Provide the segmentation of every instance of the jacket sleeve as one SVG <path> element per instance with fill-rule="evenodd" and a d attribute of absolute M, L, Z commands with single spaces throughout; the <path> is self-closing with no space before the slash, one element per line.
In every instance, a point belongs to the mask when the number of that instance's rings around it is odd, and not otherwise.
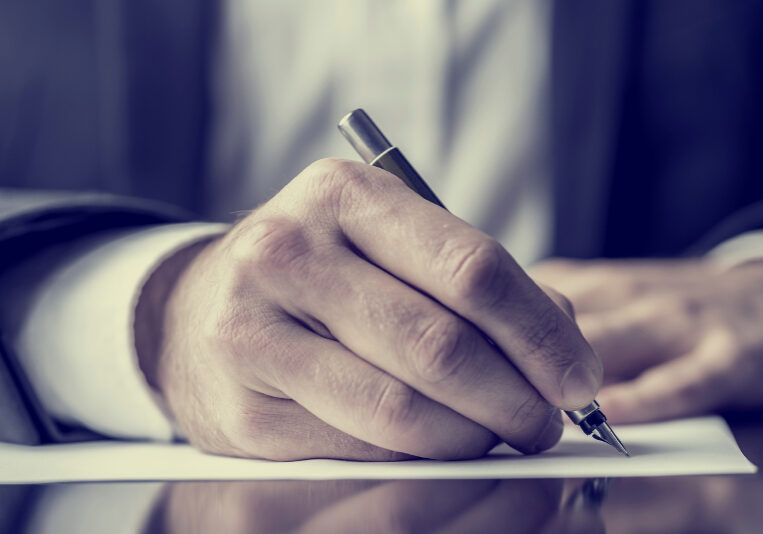
<path fill-rule="evenodd" d="M 138 199 L 94 193 L 37 192 L 18 190 L 0 189 L 0 277 L 31 257 L 55 246 L 60 246 L 103 233 L 185 221 L 189 217 L 176 208 Z M 5 330 L 0 324 L 0 440 L 29 444 L 60 441 L 83 435 L 78 431 L 68 432 L 66 428 L 55 422 L 43 407 L 8 342 Z M 4 316 L 19 317 L 21 310 L 4 309 Z M 10 305 L 6 299 L 0 299 L 0 308 Z"/>

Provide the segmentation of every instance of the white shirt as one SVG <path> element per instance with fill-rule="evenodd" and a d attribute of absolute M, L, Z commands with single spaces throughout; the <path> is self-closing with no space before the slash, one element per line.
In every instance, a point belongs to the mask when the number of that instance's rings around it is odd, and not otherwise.
<path fill-rule="evenodd" d="M 220 180 L 212 189 L 212 214 L 223 217 L 232 210 L 246 210 L 270 197 L 311 162 L 329 155 L 359 159 L 336 129 L 338 120 L 355 108 L 364 107 L 394 144 L 398 145 L 451 212 L 501 240 L 518 261 L 524 265 L 548 254 L 552 221 L 546 136 L 550 26 L 548 0 L 495 0 L 472 2 L 380 0 L 337 0 L 313 2 L 294 0 L 228 3 L 224 16 L 224 30 L 215 75 L 217 130 L 212 173 Z"/>

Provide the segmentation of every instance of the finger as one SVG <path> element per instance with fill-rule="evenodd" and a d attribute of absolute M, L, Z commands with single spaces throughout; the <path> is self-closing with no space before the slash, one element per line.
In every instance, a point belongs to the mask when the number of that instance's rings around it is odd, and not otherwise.
<path fill-rule="evenodd" d="M 427 458 L 446 459 L 480 457 L 495 445 L 496 438 L 490 431 L 448 408 L 432 400 L 359 358 L 337 342 L 320 337 L 295 324 L 272 327 L 266 335 L 278 341 L 277 345 L 271 342 L 271 349 L 262 351 L 237 358 L 241 379 L 244 383 L 264 381 L 281 391 L 330 426 L 361 440 L 385 449 Z M 297 429 L 289 431 L 296 440 L 306 441 L 304 432 Z M 313 451 L 312 443 L 303 443 L 305 450 Z M 262 347 L 264 343 L 256 342 L 253 346 Z"/>
<path fill-rule="evenodd" d="M 716 407 L 727 394 L 723 376 L 724 371 L 717 359 L 700 347 L 698 350 L 648 370 L 632 381 L 618 384 L 604 388 L 599 395 L 599 402 L 606 412 L 608 419 L 615 423 L 639 423 L 707 413 Z"/>
<path fill-rule="evenodd" d="M 628 283 L 629 279 L 626 275 L 626 269 L 618 269 L 619 262 L 590 260 L 585 261 L 566 259 L 552 259 L 533 266 L 528 272 L 537 283 L 549 286 L 564 294 L 573 302 L 578 313 L 584 313 L 603 312 L 622 305 L 634 296 L 632 284 Z"/>
<path fill-rule="evenodd" d="M 541 285 L 545 285 L 555 288 L 560 291 L 567 291 L 576 289 L 581 285 L 573 282 L 577 282 L 577 276 L 591 266 L 593 262 L 562 258 L 550 258 L 529 266 L 527 270 L 531 278 Z"/>
<path fill-rule="evenodd" d="M 714 273 L 714 267 L 709 262 L 693 260 L 594 260 L 580 261 L 564 259 L 543 262 L 530 268 L 530 275 L 537 281 L 550 286 L 561 292 L 571 299 L 579 313 L 603 312 L 625 306 L 635 298 L 661 294 L 666 291 L 700 287 L 705 284 L 709 274 Z"/>
<path fill-rule="evenodd" d="M 602 359 L 607 381 L 630 379 L 647 369 L 691 351 L 696 343 L 698 323 L 693 316 L 686 314 L 679 303 L 669 298 L 647 298 L 637 300 L 621 308 L 602 313 L 578 315 L 578 323 L 583 334 Z"/>
<path fill-rule="evenodd" d="M 334 197 L 341 197 L 335 216 L 344 236 L 375 264 L 431 296 L 470 321 L 490 336 L 544 397 L 557 406 L 567 409 L 576 409 L 592 401 L 601 381 L 601 365 L 572 320 L 541 291 L 497 242 L 441 208 L 420 198 L 391 174 L 359 164 L 329 162 L 325 173 L 332 177 L 325 185 Z"/>
<path fill-rule="evenodd" d="M 551 287 L 540 283 L 539 286 L 546 295 L 563 311 L 574 321 L 576 316 L 575 310 L 571 300 Z"/>
<path fill-rule="evenodd" d="M 229 456 L 285 461 L 318 458 L 331 458 L 364 461 L 392 461 L 409 459 L 413 456 L 376 446 L 350 435 L 326 423 L 293 400 L 274 398 L 255 392 L 248 392 L 242 395 L 238 405 L 227 414 L 222 430 L 228 438 L 211 439 L 208 435 L 190 439 L 194 445 L 207 452 Z"/>
<path fill-rule="evenodd" d="M 535 452 L 554 446 L 563 431 L 560 414 L 487 342 L 473 326 L 435 302 L 343 248 L 325 249 L 325 259 L 318 252 L 301 272 L 301 277 L 280 279 L 290 286 L 294 296 L 291 303 L 283 303 L 292 314 L 307 314 L 325 324 L 334 337 L 356 354 L 425 395 L 489 429 L 511 445 L 524 452 Z M 323 268 L 330 263 L 331 269 Z"/>

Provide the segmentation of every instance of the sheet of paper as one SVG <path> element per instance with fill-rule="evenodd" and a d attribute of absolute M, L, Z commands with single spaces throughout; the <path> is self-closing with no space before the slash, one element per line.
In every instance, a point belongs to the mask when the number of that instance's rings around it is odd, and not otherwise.
<path fill-rule="evenodd" d="M 487 457 L 467 461 L 445 462 L 426 460 L 381 463 L 328 460 L 311 460 L 292 462 L 274 462 L 221 457 L 203 454 L 185 444 L 135 443 L 110 441 L 36 447 L 0 444 L 0 483 L 25 483 L 83 481 L 294 479 L 534 478 L 620 476 L 650 476 L 751 473 L 757 470 L 742 454 L 725 422 L 716 416 L 644 425 L 616 426 L 615 430 L 633 455 L 629 458 L 620 456 L 609 446 L 584 435 L 575 427 L 566 428 L 561 442 L 551 450 L 537 456 L 522 456 L 506 446 L 497 447 Z"/>

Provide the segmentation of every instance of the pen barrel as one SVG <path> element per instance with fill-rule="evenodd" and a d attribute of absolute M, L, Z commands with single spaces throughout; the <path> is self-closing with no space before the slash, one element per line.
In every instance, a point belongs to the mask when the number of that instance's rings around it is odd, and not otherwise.
<path fill-rule="evenodd" d="M 404 156 L 400 150 L 390 143 L 386 137 L 366 113 L 360 108 L 347 114 L 337 125 L 340 132 L 355 149 L 366 163 L 388 171 L 399 178 L 411 189 L 425 199 L 443 208 L 447 209 Z M 627 456 L 628 452 L 611 429 L 606 423 L 606 418 L 599 408 L 598 404 L 595 400 L 580 410 L 564 411 L 574 424 L 578 425 L 585 434 L 589 435 L 596 431 L 594 437 L 608 443 Z M 500 348 L 485 334 L 484 338 L 500 352 Z"/>
<path fill-rule="evenodd" d="M 378 157 L 393 146 L 373 121 L 363 109 L 359 108 L 349 113 L 339 121 L 337 126 L 340 132 L 366 163 L 371 164 Z"/>
<path fill-rule="evenodd" d="M 391 147 L 385 151 L 373 160 L 370 164 L 393 174 L 402 180 L 406 185 L 425 199 L 443 208 L 446 208 L 397 147 Z"/>
<path fill-rule="evenodd" d="M 443 208 L 446 208 L 405 157 L 399 149 L 393 146 L 364 110 L 359 108 L 347 114 L 338 124 L 338 129 L 366 163 L 388 171 L 399 178 L 414 191 L 427 200 Z"/>

